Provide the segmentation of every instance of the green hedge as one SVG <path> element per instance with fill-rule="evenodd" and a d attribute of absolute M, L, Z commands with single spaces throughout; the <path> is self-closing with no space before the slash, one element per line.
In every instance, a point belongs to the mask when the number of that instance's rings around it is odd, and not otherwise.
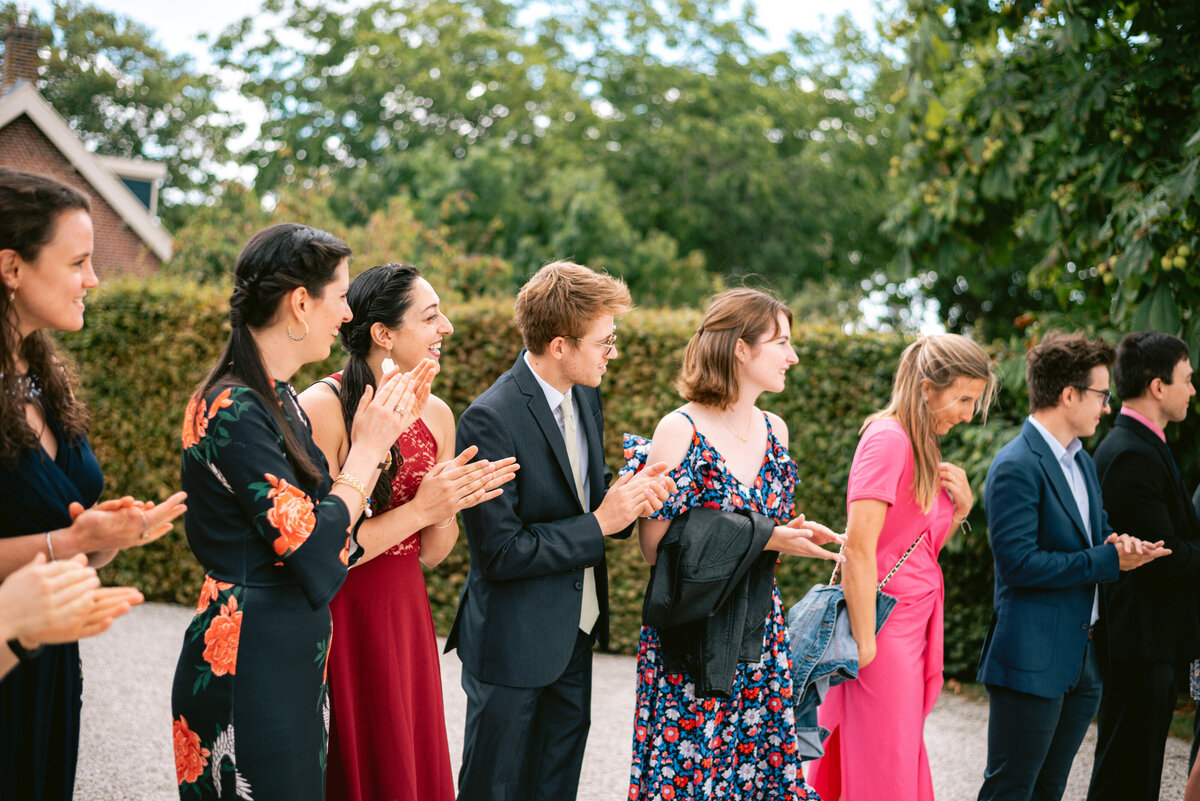
<path fill-rule="evenodd" d="M 80 392 L 94 413 L 92 440 L 107 478 L 106 497 L 124 494 L 161 499 L 178 486 L 181 417 L 189 394 L 216 357 L 228 333 L 226 291 L 160 277 L 148 282 L 111 281 L 90 296 L 85 330 L 62 337 L 63 347 L 75 359 L 82 377 Z M 802 478 L 796 494 L 798 510 L 839 530 L 845 525 L 845 484 L 862 419 L 887 400 L 893 369 L 904 343 L 894 335 L 849 335 L 829 326 L 806 326 L 801 321 L 793 335 L 800 362 L 789 374 L 785 392 L 762 396 L 761 403 L 789 423 L 792 453 Z M 606 451 L 610 465 L 618 467 L 622 431 L 650 434 L 659 418 L 680 403 L 672 388 L 684 345 L 700 319 L 697 311 L 636 309 L 620 322 L 621 352 L 605 380 Z M 521 347 L 509 301 L 479 300 L 448 310 L 456 330 L 444 346 L 444 368 L 434 388 L 458 414 L 513 361 Z M 991 608 L 991 563 L 983 520 L 977 506 L 971 530 L 952 539 L 942 560 L 947 586 L 946 666 L 948 674 L 971 677 Z M 179 531 L 148 547 L 124 551 L 105 572 L 105 581 L 135 584 L 154 600 L 194 603 L 203 574 Z M 636 649 L 642 595 L 648 573 L 634 541 L 609 543 L 614 644 L 627 653 Z M 946 441 L 947 456 L 967 467 L 978 493 L 992 453 L 1014 433 L 1021 416 L 1011 402 L 985 426 L 958 427 Z M 447 632 L 467 567 L 467 550 L 462 543 L 441 566 L 426 574 L 438 631 Z M 828 578 L 828 563 L 785 558 L 777 574 L 786 604 L 798 600 L 813 582 Z M 336 352 L 326 364 L 309 366 L 295 380 L 298 389 L 339 366 L 341 356 Z"/>

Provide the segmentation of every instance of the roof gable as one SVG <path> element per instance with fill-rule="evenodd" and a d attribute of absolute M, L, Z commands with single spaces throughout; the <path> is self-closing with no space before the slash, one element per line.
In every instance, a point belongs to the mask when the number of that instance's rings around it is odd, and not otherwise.
<path fill-rule="evenodd" d="M 134 195 L 102 162 L 98 156 L 88 151 L 63 118 L 30 84 L 23 84 L 0 97 L 0 129 L 25 114 L 95 190 L 163 262 L 169 260 L 173 249 L 173 238 L 163 229 Z"/>

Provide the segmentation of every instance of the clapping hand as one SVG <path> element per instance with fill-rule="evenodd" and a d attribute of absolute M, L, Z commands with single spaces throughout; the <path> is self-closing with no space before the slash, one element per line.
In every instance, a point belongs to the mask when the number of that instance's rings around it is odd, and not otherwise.
<path fill-rule="evenodd" d="M 110 627 L 113 621 L 143 599 L 140 591 L 127 587 L 100 587 L 94 568 L 88 567 L 86 554 L 81 553 L 71 558 L 50 562 L 40 553 L 28 564 L 13 572 L 0 586 L 0 608 L 7 617 L 3 622 L 6 635 L 20 638 L 27 647 L 68 642 L 98 634 Z"/>
<path fill-rule="evenodd" d="M 447 519 L 460 511 L 496 497 L 502 492 L 501 486 L 512 479 L 519 467 L 514 457 L 509 457 L 493 462 L 486 460 L 470 461 L 478 452 L 477 446 L 469 446 L 453 459 L 438 463 L 426 473 L 418 489 L 415 500 L 424 508 L 432 510 L 432 517 L 437 520 Z"/>
<path fill-rule="evenodd" d="M 85 553 L 108 551 L 149 544 L 172 530 L 174 520 L 186 512 L 186 493 L 181 491 L 174 494 L 160 505 L 150 501 L 139 501 L 129 496 L 105 501 L 88 508 L 74 501 L 67 507 L 72 523 L 69 532 L 77 540 L 75 551 Z"/>
<path fill-rule="evenodd" d="M 1171 549 L 1163 547 L 1165 541 L 1148 542 L 1127 534 L 1119 534 L 1114 532 L 1105 540 L 1105 544 L 1113 544 L 1116 548 L 1119 561 L 1119 570 L 1124 571 L 1133 570 L 1147 563 L 1172 553 Z"/>
<path fill-rule="evenodd" d="M 356 410 L 351 435 L 352 443 L 364 442 L 373 452 L 385 453 L 400 435 L 419 418 L 429 397 L 433 378 L 437 371 L 436 362 L 431 358 L 425 358 L 408 373 L 402 373 L 396 368 L 384 374 L 379 387 L 375 390 L 369 386 L 365 389 Z"/>
<path fill-rule="evenodd" d="M 666 474 L 670 467 L 664 462 L 659 462 L 648 466 L 636 473 L 624 473 L 609 487 L 602 503 L 594 513 L 603 534 L 607 536 L 619 533 L 640 517 L 647 517 L 659 510 L 670 495 L 677 491 L 676 483 Z"/>

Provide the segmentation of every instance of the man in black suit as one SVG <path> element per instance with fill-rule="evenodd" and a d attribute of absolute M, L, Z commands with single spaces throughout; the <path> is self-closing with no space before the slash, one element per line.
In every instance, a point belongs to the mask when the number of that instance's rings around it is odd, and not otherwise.
<path fill-rule="evenodd" d="M 1194 391 L 1188 347 L 1180 338 L 1151 330 L 1125 336 L 1119 345 L 1114 366 L 1114 384 L 1124 403 L 1113 428 L 1094 453 L 1106 511 L 1113 528 L 1146 540 L 1162 540 L 1172 554 L 1134 571 L 1122 573 L 1118 581 L 1104 587 L 1107 603 L 1106 632 L 1109 656 L 1099 711 L 1097 748 L 1087 801 L 1158 801 L 1165 743 L 1177 695 L 1178 681 L 1189 660 L 1200 655 L 1200 616 L 1197 605 L 1197 589 L 1200 585 L 1200 522 L 1166 440 L 1165 425 L 1185 419 Z"/>
<path fill-rule="evenodd" d="M 468 700 L 459 801 L 568 801 L 575 798 L 589 725 L 593 642 L 608 644 L 608 605 L 604 538 L 629 534 L 632 522 L 657 510 L 674 487 L 661 463 L 607 487 L 611 474 L 604 461 L 600 384 L 609 361 L 617 356 L 614 317 L 630 310 L 629 290 L 620 281 L 567 261 L 543 266 L 519 293 L 514 311 L 526 348 L 512 366 L 464 412 L 458 424 L 457 447 L 479 446 L 479 457 L 494 460 L 515 454 L 521 469 L 499 497 L 462 512 L 472 561 L 446 648 L 457 648 L 463 664 L 462 683 Z"/>

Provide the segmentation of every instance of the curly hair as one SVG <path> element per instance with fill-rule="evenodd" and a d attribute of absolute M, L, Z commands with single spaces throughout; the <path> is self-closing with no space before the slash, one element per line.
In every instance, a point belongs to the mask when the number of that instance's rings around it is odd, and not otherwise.
<path fill-rule="evenodd" d="M 1052 408 L 1058 405 L 1063 390 L 1068 387 L 1082 388 L 1087 386 L 1092 369 L 1099 366 L 1107 367 L 1113 364 L 1115 356 L 1113 347 L 1103 340 L 1089 340 L 1081 334 L 1068 334 L 1053 332 L 1048 334 L 1027 353 L 1026 379 L 1032 412 Z"/>
<path fill-rule="evenodd" d="M 85 405 L 75 398 L 71 388 L 76 379 L 72 365 L 58 354 L 51 337 L 41 329 L 22 337 L 17 327 L 16 312 L 10 291 L 0 291 L 0 317 L 3 321 L 3 331 L 0 337 L 0 461 L 11 465 L 22 451 L 38 446 L 38 436 L 27 421 L 25 410 L 27 380 L 40 387 L 40 401 L 48 415 L 56 419 L 68 441 L 86 436 L 90 425 L 90 415 Z M 79 191 L 46 177 L 0 168 L 0 252 L 7 250 L 26 263 L 36 262 L 43 248 L 55 239 L 62 214 L 76 210 L 90 213 L 89 199 Z M 16 369 L 21 360 L 28 366 L 28 378 Z"/>

